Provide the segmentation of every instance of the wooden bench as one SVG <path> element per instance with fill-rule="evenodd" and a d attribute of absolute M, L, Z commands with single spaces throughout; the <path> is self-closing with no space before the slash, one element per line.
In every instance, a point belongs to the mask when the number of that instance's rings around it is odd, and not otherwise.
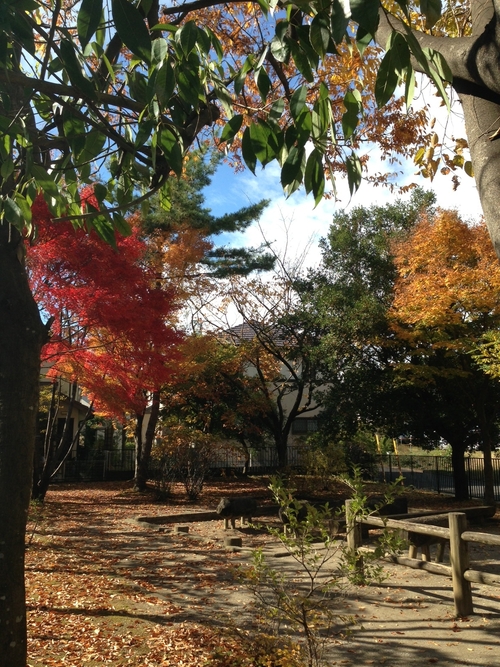
<path fill-rule="evenodd" d="M 425 561 L 431 561 L 430 548 L 433 545 L 437 545 L 436 556 L 436 562 L 443 562 L 444 554 L 446 546 L 449 546 L 449 540 L 435 536 L 421 534 L 408 531 L 404 531 L 405 537 L 409 543 L 409 558 L 417 558 L 419 549 L 421 552 L 421 559 Z M 482 523 L 485 518 L 490 518 L 495 514 L 496 508 L 493 506 L 476 506 L 478 507 L 460 508 L 460 512 L 465 513 L 468 521 L 477 522 Z M 448 513 L 444 514 L 435 514 L 413 517 L 407 517 L 412 523 L 448 527 Z"/>

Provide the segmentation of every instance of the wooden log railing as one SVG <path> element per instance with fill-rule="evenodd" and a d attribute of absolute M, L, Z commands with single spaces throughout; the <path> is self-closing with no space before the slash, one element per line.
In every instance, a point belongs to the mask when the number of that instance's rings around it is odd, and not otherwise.
<path fill-rule="evenodd" d="M 410 567 L 445 576 L 451 577 L 456 617 L 463 617 L 473 614 L 473 604 L 471 582 L 490 585 L 500 585 L 500 576 L 476 570 L 470 568 L 468 545 L 469 542 L 500 546 L 500 536 L 482 532 L 467 531 L 467 515 L 462 512 L 448 512 L 449 527 L 426 525 L 402 519 L 395 519 L 370 516 L 360 518 L 354 515 L 352 500 L 346 500 L 346 531 L 348 548 L 354 552 L 359 553 L 358 566 L 362 568 L 362 556 L 360 550 L 362 545 L 361 524 L 406 531 L 448 540 L 450 545 L 450 566 L 403 556 L 391 556 L 391 561 Z"/>

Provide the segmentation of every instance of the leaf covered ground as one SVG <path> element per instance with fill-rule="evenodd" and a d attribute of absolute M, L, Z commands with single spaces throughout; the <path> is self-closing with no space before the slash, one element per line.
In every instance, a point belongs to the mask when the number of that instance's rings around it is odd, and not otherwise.
<path fill-rule="evenodd" d="M 188 536 L 174 535 L 167 529 L 146 527 L 135 520 L 138 516 L 162 516 L 201 509 L 213 510 L 222 495 L 258 495 L 261 503 L 270 502 L 266 479 L 258 478 L 228 482 L 224 480 L 207 484 L 198 505 L 188 504 L 179 489 L 169 501 L 156 501 L 153 492 L 135 493 L 128 482 L 52 486 L 44 505 L 33 507 L 27 537 L 26 566 L 30 667 L 126 667 L 202 667 L 269 667 L 275 665 L 294 667 L 296 658 L 293 648 L 285 655 L 269 658 L 263 638 L 257 642 L 248 632 L 248 623 L 242 615 L 244 600 L 233 570 L 240 557 L 224 549 L 222 522 L 192 522 Z M 428 509 L 449 507 L 450 499 L 430 494 L 411 492 L 410 505 Z M 256 547 L 269 539 L 266 531 L 242 530 L 245 546 Z M 344 489 L 334 491 L 339 498 L 346 494 Z"/>

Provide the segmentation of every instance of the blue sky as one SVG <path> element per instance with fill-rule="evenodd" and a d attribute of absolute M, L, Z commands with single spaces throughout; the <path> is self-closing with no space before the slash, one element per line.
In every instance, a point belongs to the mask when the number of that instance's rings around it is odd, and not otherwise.
<path fill-rule="evenodd" d="M 236 173 L 227 166 L 223 164 L 213 177 L 212 184 L 205 190 L 206 204 L 214 215 L 220 215 L 264 199 L 270 199 L 271 203 L 262 216 L 259 227 L 254 225 L 244 234 L 219 239 L 221 243 L 229 242 L 235 245 L 258 246 L 262 241 L 262 232 L 281 254 L 287 242 L 287 258 L 292 260 L 310 246 L 306 265 L 316 264 L 320 257 L 318 246 L 319 239 L 326 234 L 333 215 L 336 211 L 357 206 L 388 203 L 405 196 L 392 193 L 388 188 L 371 186 L 364 182 L 351 200 L 346 179 L 337 179 L 338 200 L 324 200 L 315 208 L 312 196 L 307 196 L 302 188 L 288 199 L 284 196 L 279 180 L 279 167 L 275 164 L 270 164 L 264 170 L 258 169 L 255 177 L 249 170 Z M 444 208 L 457 208 L 464 218 L 479 219 L 481 209 L 474 180 L 464 173 L 460 172 L 461 186 L 454 192 L 450 175 L 446 177 L 439 174 L 433 182 L 415 175 L 416 168 L 409 161 L 404 167 L 399 184 L 416 183 L 427 189 L 436 191 L 438 205 Z"/>
<path fill-rule="evenodd" d="M 258 168 L 255 176 L 248 170 L 236 173 L 223 164 L 213 177 L 211 186 L 205 190 L 206 204 L 215 215 L 220 215 L 264 199 L 270 199 L 271 203 L 262 216 L 260 226 L 253 225 L 244 235 L 218 239 L 222 243 L 230 243 L 234 245 L 257 246 L 262 243 L 262 231 L 267 240 L 273 242 L 276 250 L 280 253 L 284 252 L 285 243 L 288 243 L 287 256 L 291 261 L 311 244 L 306 265 L 316 265 L 320 259 L 318 240 L 327 234 L 332 217 L 336 211 L 357 206 L 369 206 L 373 204 L 385 204 L 404 197 L 384 187 L 374 187 L 365 182 L 351 199 L 346 179 L 338 179 L 336 185 L 338 199 L 323 200 L 315 209 L 312 196 L 306 196 L 303 188 L 287 199 L 284 195 L 280 184 L 278 164 L 270 163 L 264 170 Z M 434 181 L 415 175 L 417 170 L 412 161 L 408 159 L 400 168 L 399 186 L 415 183 L 436 193 L 439 207 L 458 209 L 464 219 L 477 220 L 481 214 L 481 208 L 474 179 L 468 176 L 461 170 L 456 171 L 462 185 L 454 192 L 451 175 L 445 176 L 438 173 Z M 436 95 L 434 89 L 424 77 L 419 85 L 420 93 L 412 106 L 426 106 L 430 115 L 435 119 L 434 129 L 448 146 L 453 146 L 456 137 L 465 137 L 461 104 L 452 94 L 451 114 L 447 112 Z M 370 154 L 369 167 L 374 173 L 378 171 L 394 171 L 394 167 L 380 165 L 378 148 L 373 146 Z"/>

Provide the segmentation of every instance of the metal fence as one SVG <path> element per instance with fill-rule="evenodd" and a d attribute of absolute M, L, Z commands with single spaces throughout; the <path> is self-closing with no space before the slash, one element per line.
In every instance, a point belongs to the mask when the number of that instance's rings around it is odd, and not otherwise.
<path fill-rule="evenodd" d="M 414 455 L 402 455 L 388 454 L 378 457 L 379 471 L 378 475 L 380 480 L 393 481 L 401 475 L 407 485 L 411 485 L 418 489 L 431 490 L 441 493 L 455 494 L 455 490 L 451 458 L 446 456 Z M 482 498 L 484 494 L 484 462 L 482 457 L 475 457 L 465 456 L 465 466 L 468 483 L 469 497 L 474 498 Z M 495 499 L 500 502 L 500 459 L 492 458 L 494 486 Z"/>
<path fill-rule="evenodd" d="M 113 481 L 130 479 L 134 476 L 135 458 L 135 450 L 127 449 L 119 451 L 103 451 L 88 459 L 76 460 L 68 460 L 63 463 L 52 481 L 59 482 L 92 481 Z"/>
<path fill-rule="evenodd" d="M 389 482 L 393 481 L 402 475 L 406 484 L 420 489 L 452 494 L 455 492 L 451 458 L 446 456 L 414 455 L 402 455 L 388 454 L 377 457 L 378 480 Z M 134 474 L 135 454 L 133 450 L 127 449 L 120 451 L 105 451 L 88 460 L 74 460 L 63 463 L 54 480 L 62 482 L 87 481 L 106 481 L 131 479 Z M 266 474 L 278 470 L 278 457 L 274 447 L 250 451 L 250 462 L 247 472 L 251 474 Z M 484 469 L 483 458 L 465 456 L 465 463 L 470 498 L 481 498 L 484 494 Z M 246 463 L 244 453 L 233 449 L 218 450 L 212 464 L 212 472 L 217 474 L 224 470 L 242 472 Z M 292 468 L 299 469 L 303 466 L 305 457 L 309 452 L 302 445 L 288 447 L 288 465 Z M 500 459 L 492 458 L 493 467 L 495 500 L 500 501 Z M 150 470 L 154 478 L 154 461 Z"/>

